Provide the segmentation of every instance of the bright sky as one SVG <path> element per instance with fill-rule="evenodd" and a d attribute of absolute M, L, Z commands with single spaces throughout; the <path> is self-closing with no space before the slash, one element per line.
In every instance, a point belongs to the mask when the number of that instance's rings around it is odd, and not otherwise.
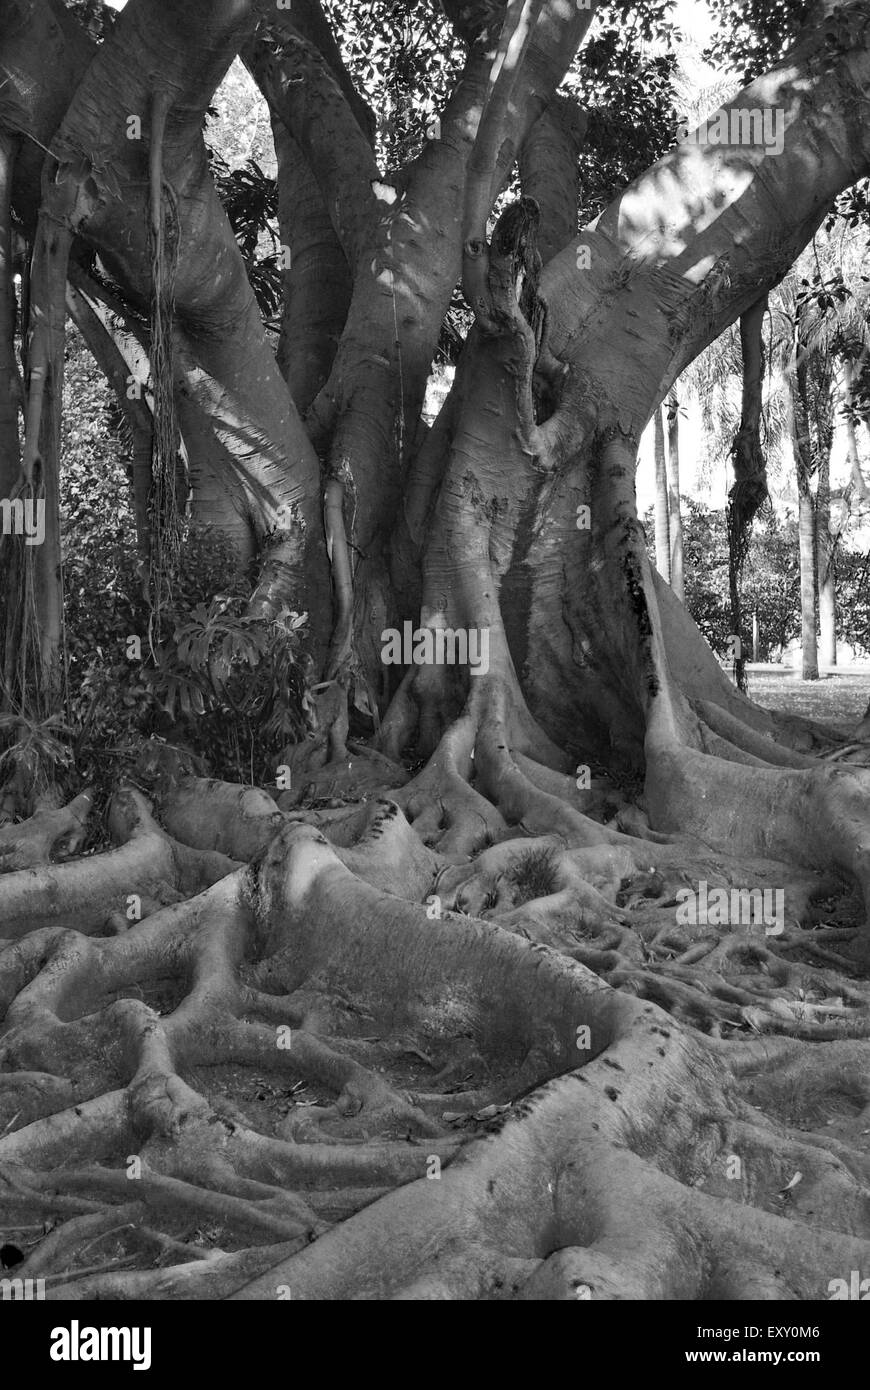
<path fill-rule="evenodd" d="M 705 0 L 677 0 L 675 7 L 675 16 L 676 22 L 690 40 L 695 40 L 702 48 L 706 44 L 711 34 L 713 26 L 712 20 Z"/>

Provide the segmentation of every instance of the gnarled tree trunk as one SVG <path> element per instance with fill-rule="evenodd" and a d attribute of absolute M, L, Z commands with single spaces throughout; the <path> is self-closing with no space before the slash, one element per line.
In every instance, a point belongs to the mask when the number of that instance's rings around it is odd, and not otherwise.
<path fill-rule="evenodd" d="M 866 926 L 819 925 L 814 905 L 850 888 L 870 903 L 869 775 L 837 734 L 762 710 L 733 688 L 676 596 L 650 567 L 634 494 L 638 440 L 686 364 L 782 278 L 844 188 L 870 172 L 870 137 L 854 106 L 870 78 L 867 31 L 841 52 L 813 24 L 778 66 L 735 98 L 742 109 L 788 108 L 783 152 L 681 144 L 635 181 L 577 238 L 559 191 L 575 179 L 579 122 L 550 119 L 554 94 L 594 15 L 556 0 L 523 0 L 498 14 L 444 4 L 468 52 L 435 138 L 408 168 L 383 178 L 313 4 L 255 26 L 251 4 L 132 0 L 89 67 L 71 48 L 44 103 L 87 151 L 106 122 L 122 198 L 87 191 L 66 222 L 105 258 L 131 302 L 147 302 L 141 164 L 115 124 L 132 103 L 147 109 L 152 58 L 164 52 L 172 98 L 163 162 L 184 234 L 177 278 L 181 432 L 212 431 L 224 450 L 200 466 L 198 509 L 231 525 L 225 498 L 243 494 L 252 546 L 263 540 L 282 500 L 293 513 L 266 556 L 255 612 L 310 599 L 326 727 L 290 750 L 295 780 L 280 794 L 203 779 L 171 749 L 149 749 L 131 787 L 116 792 L 106 820 L 113 846 L 96 855 L 65 857 L 88 811 L 17 825 L 0 882 L 0 1218 L 27 1246 L 20 1274 L 53 1273 L 50 1298 L 826 1298 L 833 1277 L 870 1261 L 870 1223 L 865 1199 L 868 1013 Z M 284 322 L 281 367 L 309 403 L 304 422 L 270 350 L 206 169 L 198 124 L 222 72 L 239 47 L 289 136 L 281 164 L 302 195 L 299 236 L 349 272 L 322 309 L 342 332 L 333 357 L 315 315 L 310 363 Z M 475 319 L 440 419 L 419 444 L 419 406 L 442 319 L 459 276 Z M 487 227 L 496 197 L 530 148 L 547 175 Z M 368 743 L 349 735 L 349 689 L 381 706 Z M 851 1112 L 833 1136 L 822 1103 L 801 1109 L 793 1096 L 834 1090 Z M 27 72 L 27 39 L 0 19 L 0 48 L 11 72 Z M 79 1248 L 111 1236 L 123 1260 L 89 1270 Z M 290 300 L 313 312 L 303 261 L 286 279 Z M 27 82 L 20 80 L 21 118 L 52 124 Z M 391 624 L 416 631 L 394 672 Z M 745 893 L 777 910 L 744 914 Z"/>

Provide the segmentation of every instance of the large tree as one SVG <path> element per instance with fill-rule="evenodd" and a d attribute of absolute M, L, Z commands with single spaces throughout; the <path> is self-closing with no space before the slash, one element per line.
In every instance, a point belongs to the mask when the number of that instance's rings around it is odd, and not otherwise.
<path fill-rule="evenodd" d="M 150 478 L 146 478 L 150 599 L 159 613 L 164 550 L 178 543 L 174 471 L 179 430 L 189 464 L 193 511 L 260 567 L 249 616 L 307 611 L 316 727 L 288 750 L 273 792 L 200 778 L 178 751 L 155 748 L 107 813 L 115 848 L 72 859 L 88 795 L 2 831 L 0 1173 L 1 1224 L 12 1234 L 56 1218 L 17 1272 L 52 1274 L 51 1296 L 827 1298 L 831 1280 L 870 1263 L 860 1112 L 866 1105 L 867 988 L 854 976 L 867 938 L 843 926 L 810 932 L 814 899 L 852 884 L 866 907 L 870 887 L 869 772 L 824 755 L 848 752 L 833 734 L 755 707 L 726 678 L 677 597 L 651 571 L 634 501 L 637 440 L 687 364 L 781 280 L 842 192 L 869 173 L 870 7 L 824 0 L 708 128 L 754 129 L 750 113 L 782 114 L 783 145 L 676 138 L 577 235 L 583 141 L 604 138 L 567 77 L 601 6 L 553 0 L 443 5 L 448 95 L 422 146 L 381 168 L 371 120 L 341 56 L 342 19 L 309 0 L 285 8 L 252 0 L 131 0 L 100 43 L 56 0 L 7 0 L 0 17 L 5 205 L 30 243 L 23 463 L 3 462 L 6 489 L 47 503 L 46 547 L 37 560 L 15 550 L 47 710 L 63 685 L 58 542 L 59 405 L 67 308 L 115 375 L 142 349 L 150 360 Z M 203 145 L 203 117 L 237 53 L 269 102 L 275 136 L 286 302 L 275 352 Z M 428 373 L 458 283 L 473 317 L 450 394 L 431 430 L 420 424 Z M 784 892 L 782 921 L 692 915 L 685 893 Z M 663 6 L 618 4 L 603 15 L 590 74 L 619 59 L 622 29 L 651 36 Z M 846 1096 L 853 1124 L 829 1131 L 793 1097 Z M 414 662 L 384 661 L 388 631 L 423 628 Z M 443 631 L 479 643 L 476 662 L 436 660 Z M 0 421 L 9 436 L 17 374 L 3 370 Z M 219 1248 L 203 1259 L 202 1225 Z"/>

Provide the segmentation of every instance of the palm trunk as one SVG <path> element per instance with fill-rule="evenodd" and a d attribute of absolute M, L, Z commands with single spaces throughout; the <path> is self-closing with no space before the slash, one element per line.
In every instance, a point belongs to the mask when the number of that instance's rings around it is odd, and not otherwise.
<path fill-rule="evenodd" d="M 818 680 L 818 664 L 816 634 L 816 609 L 817 575 L 815 546 L 816 526 L 814 502 L 810 488 L 810 481 L 814 468 L 812 443 L 807 402 L 807 374 L 806 359 L 800 353 L 800 345 L 796 343 L 796 361 L 789 373 L 787 383 L 788 424 L 795 458 L 799 506 L 799 549 L 801 610 L 802 680 Z"/>
<path fill-rule="evenodd" d="M 679 405 L 676 393 L 672 391 L 668 398 L 667 410 L 668 416 L 668 445 L 667 458 L 671 585 L 679 600 L 684 602 L 683 543 L 680 497 L 679 424 Z"/>
<path fill-rule="evenodd" d="M 661 408 L 657 408 L 654 417 L 655 504 L 654 502 L 656 567 L 666 581 L 671 582 L 671 558 L 668 483 L 665 449 L 665 439 Z"/>
<path fill-rule="evenodd" d="M 844 360 L 842 364 L 841 387 L 841 407 L 846 430 L 847 458 L 851 483 L 859 502 L 865 502 L 870 496 L 870 492 L 864 479 L 861 468 L 855 424 L 856 414 L 856 406 L 854 390 L 855 368 L 852 362 Z"/>
<path fill-rule="evenodd" d="M 816 527 L 816 550 L 818 565 L 819 626 L 820 632 L 820 656 L 823 664 L 830 667 L 836 666 L 837 658 L 836 631 L 836 547 L 830 524 L 830 457 L 826 454 L 820 462 L 819 477 L 814 515 Z"/>
<path fill-rule="evenodd" d="M 815 506 L 808 486 L 799 491 L 799 546 L 801 613 L 801 636 L 802 652 L 801 671 L 802 679 L 806 681 L 819 679 L 816 630 Z"/>

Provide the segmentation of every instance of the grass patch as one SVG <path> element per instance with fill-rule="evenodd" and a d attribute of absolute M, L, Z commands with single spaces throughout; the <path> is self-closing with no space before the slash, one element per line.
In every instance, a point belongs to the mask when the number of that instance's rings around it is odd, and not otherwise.
<path fill-rule="evenodd" d="M 854 725 L 860 720 L 870 700 L 870 670 L 844 668 L 842 672 L 830 672 L 814 682 L 804 682 L 797 673 L 788 669 L 756 669 L 750 666 L 748 676 L 750 698 L 764 707 L 787 714 L 800 715 L 828 725 Z"/>
<path fill-rule="evenodd" d="M 507 872 L 506 877 L 511 886 L 515 906 L 521 906 L 535 899 L 548 896 L 558 890 L 558 876 L 556 862 L 553 850 L 548 849 L 532 849 L 522 854 L 516 864 Z"/>

